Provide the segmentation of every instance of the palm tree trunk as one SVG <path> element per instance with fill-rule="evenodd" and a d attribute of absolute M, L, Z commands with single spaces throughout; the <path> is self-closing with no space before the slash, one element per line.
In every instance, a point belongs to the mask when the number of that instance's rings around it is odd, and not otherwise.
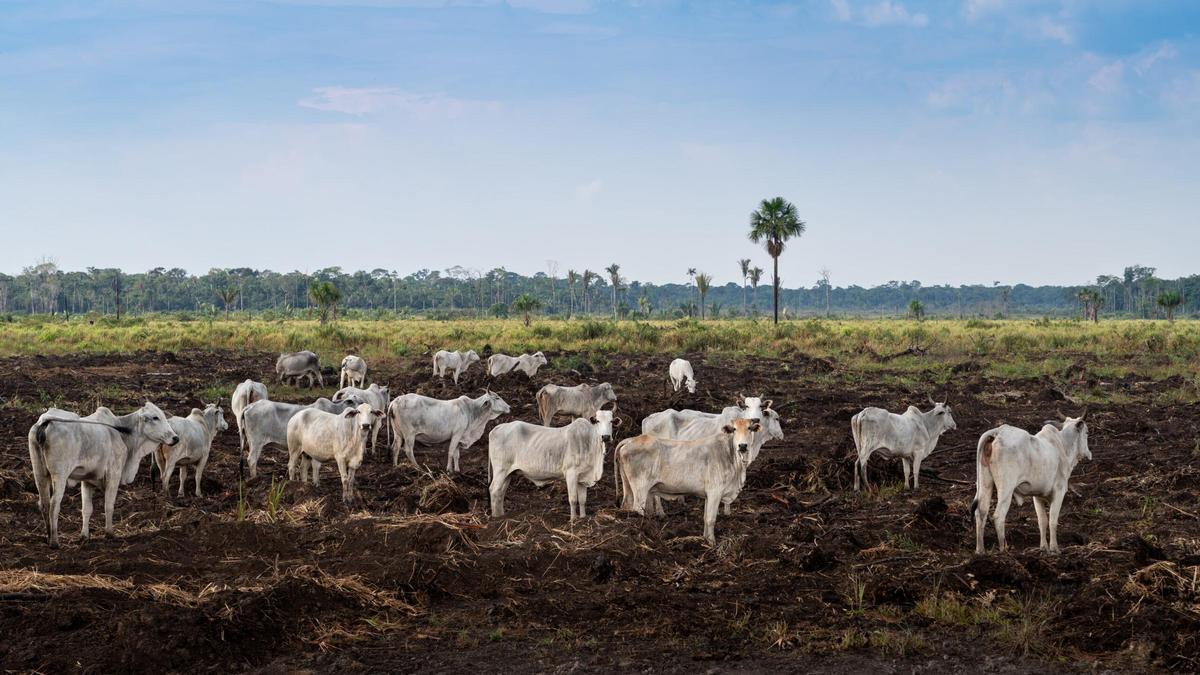
<path fill-rule="evenodd" d="M 773 272 L 773 293 L 774 315 L 774 324 L 777 325 L 779 321 L 779 294 L 780 290 L 779 286 L 778 265 L 778 256 L 773 256 L 773 263 L 774 267 Z"/>

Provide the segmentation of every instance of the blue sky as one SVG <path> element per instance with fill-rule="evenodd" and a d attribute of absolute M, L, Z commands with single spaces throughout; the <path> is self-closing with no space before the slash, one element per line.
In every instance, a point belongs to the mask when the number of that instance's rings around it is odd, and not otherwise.
<path fill-rule="evenodd" d="M 797 2 L 672 2 L 664 0 L 146 0 L 73 2 L 0 0 L 0 226 L 6 234 L 2 270 L 12 273 L 46 255 L 65 268 L 180 266 L 199 273 L 211 267 L 391 269 L 506 268 L 521 272 L 599 268 L 616 261 L 632 279 L 685 282 L 689 266 L 710 272 L 721 283 L 735 279 L 737 257 L 769 268 L 767 254 L 745 240 L 748 214 L 762 198 L 781 194 L 796 203 L 809 231 L 783 255 L 784 284 L 809 286 L 827 266 L 837 286 L 917 279 L 925 283 L 1079 283 L 1134 263 L 1155 265 L 1165 277 L 1200 272 L 1200 3 L 1192 0 L 808 0 Z"/>

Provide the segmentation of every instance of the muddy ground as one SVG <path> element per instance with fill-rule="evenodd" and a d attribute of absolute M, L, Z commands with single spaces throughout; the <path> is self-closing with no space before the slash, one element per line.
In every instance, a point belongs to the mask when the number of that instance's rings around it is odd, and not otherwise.
<path fill-rule="evenodd" d="M 530 381 L 518 373 L 492 384 L 520 419 L 534 421 L 533 394 L 545 382 L 611 381 L 619 391 L 623 438 L 645 414 L 671 406 L 718 409 L 743 392 L 769 396 L 783 412 L 786 440 L 767 444 L 730 516 L 717 519 L 718 547 L 703 544 L 698 500 L 673 505 L 667 519 L 647 519 L 615 509 L 611 467 L 588 496 L 589 518 L 569 523 L 565 488 L 513 480 L 506 519 L 488 519 L 484 475 L 486 437 L 462 455 L 463 476 L 445 477 L 445 448 L 418 448 L 428 473 L 372 456 L 359 473 L 360 505 L 343 507 L 336 471 L 327 468 L 319 488 L 284 481 L 285 453 L 267 450 L 239 515 L 238 440 L 234 428 L 217 438 L 200 497 L 167 495 L 151 486 L 148 461 L 117 501 L 115 535 L 105 538 L 99 500 L 91 540 L 81 542 L 78 489 L 63 502 L 61 550 L 47 548 L 29 468 L 25 433 L 48 404 L 89 412 L 99 401 L 122 414 L 148 398 L 176 415 L 200 404 L 203 392 L 226 391 L 246 377 L 273 382 L 273 354 L 188 352 L 0 360 L 0 662 L 5 671 L 291 671 L 572 671 L 759 672 L 763 671 L 984 672 L 1200 669 L 1200 517 L 1197 406 L 1163 403 L 1187 380 L 1105 382 L 1090 375 L 1085 357 L 1053 379 L 1001 380 L 984 377 L 978 362 L 960 363 L 947 386 L 888 373 L 855 373 L 836 361 L 690 355 L 703 386 L 695 396 L 665 392 L 666 356 L 549 354 L 552 365 Z M 1061 555 L 1040 554 L 1034 511 L 1029 503 L 1009 515 L 1010 554 L 975 556 L 969 506 L 974 490 L 974 444 L 980 433 L 1002 421 L 1034 429 L 1057 408 L 1078 410 L 1062 398 L 1085 390 L 1124 402 L 1090 408 L 1092 461 L 1076 468 L 1060 524 Z M 924 401 L 927 390 L 952 404 L 958 424 L 924 466 L 918 491 L 901 492 L 899 465 L 873 460 L 874 493 L 854 494 L 848 419 L 867 404 L 897 409 Z M 481 391 L 486 381 L 477 365 L 457 388 L 432 378 L 426 356 L 374 364 L 373 378 L 401 391 L 446 397 Z M 273 480 L 283 488 L 275 505 L 269 496 Z M 281 398 L 311 401 L 307 392 Z"/>

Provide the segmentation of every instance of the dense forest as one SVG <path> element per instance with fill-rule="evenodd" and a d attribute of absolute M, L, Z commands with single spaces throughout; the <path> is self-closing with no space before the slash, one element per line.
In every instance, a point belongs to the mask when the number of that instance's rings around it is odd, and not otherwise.
<path fill-rule="evenodd" d="M 0 274 L 0 314 L 138 314 L 154 312 L 270 312 L 285 316 L 308 312 L 318 305 L 358 315 L 418 314 L 432 317 L 491 316 L 535 310 L 544 315 L 584 314 L 661 317 L 700 316 L 721 318 L 771 312 L 771 280 L 758 269 L 749 269 L 743 283 L 712 284 L 710 276 L 690 269 L 679 284 L 650 284 L 624 278 L 616 264 L 597 272 L 568 270 L 562 274 L 552 262 L 545 271 L 527 277 L 499 268 L 486 272 L 455 267 L 440 271 L 424 269 L 404 276 L 386 269 L 347 272 L 335 266 L 309 274 L 248 269 L 214 269 L 198 276 L 181 269 L 156 268 L 143 273 L 128 273 L 112 268 L 68 272 L 45 260 L 14 276 Z M 1165 305 L 1172 304 L 1177 317 L 1200 312 L 1200 274 L 1174 280 L 1158 279 L 1153 268 L 1134 264 L 1118 275 L 1100 275 L 1093 284 L 1074 286 L 985 285 L 925 286 L 918 281 L 895 281 L 869 288 L 832 286 L 826 273 L 810 287 L 782 289 L 781 306 L 789 316 L 840 315 L 900 316 L 910 313 L 915 305 L 927 316 L 1119 316 L 1153 318 L 1165 315 Z"/>

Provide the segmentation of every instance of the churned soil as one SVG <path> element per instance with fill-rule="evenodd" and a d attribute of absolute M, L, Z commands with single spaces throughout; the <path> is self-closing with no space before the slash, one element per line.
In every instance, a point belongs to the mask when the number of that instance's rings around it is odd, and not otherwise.
<path fill-rule="evenodd" d="M 718 517 L 716 548 L 702 542 L 699 499 L 670 504 L 663 520 L 617 510 L 610 463 L 588 497 L 589 517 L 569 522 L 565 486 L 512 481 L 505 518 L 489 519 L 485 478 L 487 435 L 462 455 L 462 475 L 444 473 L 445 447 L 418 447 L 418 459 L 428 468 L 393 467 L 383 440 L 358 473 L 359 503 L 343 506 L 336 470 L 327 467 L 319 487 L 286 481 L 286 452 L 267 450 L 256 479 L 240 482 L 236 427 L 217 437 L 199 497 L 154 489 L 147 460 L 117 500 L 114 535 L 103 537 L 103 504 L 97 500 L 90 541 L 80 540 L 79 489 L 69 491 L 60 517 L 61 549 L 47 547 L 29 467 L 26 433 L 42 409 L 54 405 L 87 413 L 100 403 L 122 414 L 148 399 L 181 416 L 213 392 L 228 392 L 247 376 L 273 385 L 273 354 L 237 352 L 148 353 L 0 359 L 0 663 L 5 671 L 405 671 L 906 672 L 1040 672 L 1105 669 L 1140 671 L 1200 669 L 1200 409 L 1171 394 L 1188 381 L 1091 378 L 1084 356 L 1057 377 L 1013 380 L 987 377 L 976 360 L 928 372 L 855 371 L 842 363 L 792 353 L 776 359 L 689 354 L 702 385 L 695 395 L 667 391 L 667 356 L 628 354 L 547 354 L 552 364 L 531 380 L 518 373 L 490 382 L 476 365 L 456 387 L 431 376 L 428 356 L 403 357 L 372 364 L 372 379 L 403 391 L 447 398 L 491 387 L 513 406 L 512 419 L 536 421 L 534 394 L 544 383 L 612 382 L 620 397 L 618 438 L 634 434 L 644 416 L 667 407 L 721 409 L 741 393 L 774 399 L 787 438 L 766 445 L 730 515 Z M 1078 412 L 1069 399 L 1082 389 L 1111 394 L 1088 412 L 1093 460 L 1076 468 L 1060 524 L 1061 555 L 1040 554 L 1032 504 L 1009 511 L 1010 553 L 998 554 L 990 527 L 988 555 L 975 557 L 972 513 L 976 438 L 1000 422 L 1035 429 L 1057 409 Z M 873 459 L 870 491 L 854 493 L 849 418 L 865 406 L 924 405 L 928 393 L 951 404 L 957 424 L 922 468 L 919 490 L 902 491 L 899 464 Z M 279 397 L 299 402 L 334 392 L 327 388 Z"/>

